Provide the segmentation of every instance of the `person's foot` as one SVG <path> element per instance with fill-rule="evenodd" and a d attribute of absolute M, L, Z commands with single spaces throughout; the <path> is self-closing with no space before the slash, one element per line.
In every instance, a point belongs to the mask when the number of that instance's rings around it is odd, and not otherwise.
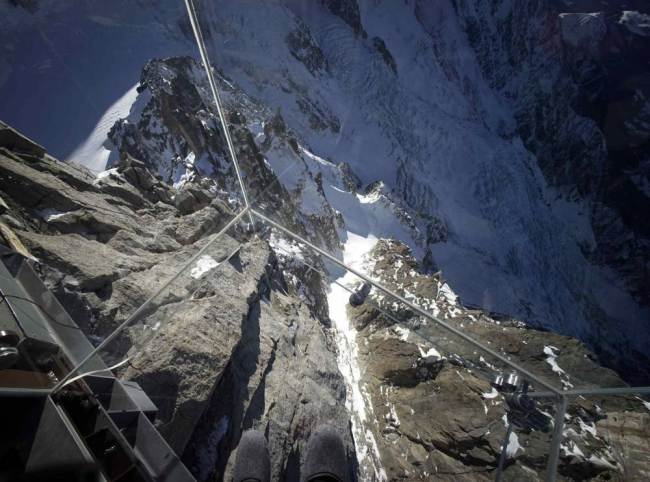
<path fill-rule="evenodd" d="M 237 450 L 236 463 L 235 461 L 233 482 L 270 482 L 270 457 L 266 440 L 262 432 L 254 430 L 247 430 L 241 437 Z"/>
<path fill-rule="evenodd" d="M 326 425 L 321 425 L 311 436 L 308 443 L 304 460 L 301 470 L 304 482 L 346 482 L 347 465 L 345 449 L 342 438 L 339 434 L 333 427 Z"/>

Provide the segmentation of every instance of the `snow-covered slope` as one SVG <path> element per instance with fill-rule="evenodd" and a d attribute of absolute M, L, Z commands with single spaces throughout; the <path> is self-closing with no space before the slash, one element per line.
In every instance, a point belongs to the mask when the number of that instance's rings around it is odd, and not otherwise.
<path fill-rule="evenodd" d="M 136 84 L 114 103 L 107 110 L 101 117 L 87 139 L 68 156 L 67 161 L 77 164 L 83 165 L 92 171 L 98 173 L 105 170 L 107 165 L 111 159 L 111 153 L 115 156 L 116 152 L 107 148 L 108 133 L 113 126 L 119 119 L 127 117 L 136 98 L 138 85 Z"/>

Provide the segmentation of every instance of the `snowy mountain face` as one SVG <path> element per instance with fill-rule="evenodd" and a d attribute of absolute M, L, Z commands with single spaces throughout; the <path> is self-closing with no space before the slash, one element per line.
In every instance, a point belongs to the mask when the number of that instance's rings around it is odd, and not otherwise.
<path fill-rule="evenodd" d="M 336 254 L 354 235 L 367 239 L 391 237 L 407 242 L 432 270 L 440 268 L 465 303 L 520 317 L 529 324 L 580 337 L 631 378 L 645 365 L 643 353 L 649 345 L 647 294 L 647 231 L 640 215 L 647 207 L 647 134 L 644 71 L 644 14 L 616 12 L 613 6 L 600 15 L 587 2 L 501 1 L 439 2 L 325 1 L 308 3 L 288 0 L 284 2 L 198 2 L 211 58 L 220 73 L 232 124 L 242 150 L 248 184 L 259 206 Z M 127 116 L 114 124 L 102 149 L 127 152 L 144 160 L 167 182 L 179 185 L 193 176 L 204 178 L 226 197 L 236 197 L 236 188 L 200 66 L 179 59 L 149 62 L 140 77 L 139 93 Z M 170 50 L 187 48 L 187 24 L 182 10 L 164 3 L 156 20 Z M 368 202 L 366 187 L 381 185 L 381 201 Z M 623 84 L 635 93 L 618 101 Z"/>

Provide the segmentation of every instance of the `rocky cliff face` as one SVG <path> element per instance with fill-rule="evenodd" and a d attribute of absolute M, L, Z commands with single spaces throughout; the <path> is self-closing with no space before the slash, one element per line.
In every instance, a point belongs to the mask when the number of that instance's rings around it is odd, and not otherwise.
<path fill-rule="evenodd" d="M 336 361 L 337 346 L 327 313 L 323 279 L 278 247 L 277 233 L 271 244 L 234 228 L 203 254 L 104 355 L 107 360 L 131 357 L 120 376 L 137 381 L 159 406 L 158 426 L 174 449 L 178 451 L 199 480 L 228 478 L 240 433 L 250 426 L 265 431 L 270 442 L 274 480 L 298 480 L 301 452 L 312 429 L 325 420 L 346 435 L 352 480 L 357 476 L 357 455 L 364 447 L 351 439 L 345 384 Z M 233 215 L 232 206 L 189 180 L 179 191 L 160 181 L 140 162 L 129 156 L 99 178 L 49 157 L 42 149 L 3 124 L 0 151 L 1 196 L 5 204 L 1 222 L 12 229 L 38 261 L 44 279 L 91 339 L 97 341 L 123 321 L 217 231 Z M 371 470 L 364 466 L 368 453 L 361 453 L 360 477 L 381 480 L 427 480 L 434 475 L 442 480 L 492 480 L 505 432 L 506 400 L 487 383 L 498 365 L 378 292 L 372 292 L 363 305 L 346 309 L 358 332 L 360 385 L 371 414 L 365 426 L 375 441 L 379 464 Z M 471 334 L 551 382 L 570 387 L 596 384 L 618 385 L 623 383 L 613 371 L 598 366 L 593 355 L 577 340 L 528 328 L 518 320 L 494 318 L 483 311 L 464 307 L 440 274 L 427 275 L 406 245 L 394 240 L 380 240 L 362 261 L 370 276 Z M 647 461 L 639 454 L 631 455 L 630 430 L 638 434 L 638 445 L 646 439 L 649 415 L 639 399 L 621 398 L 603 408 L 602 401 L 586 399 L 571 407 L 559 472 L 568 479 L 628 480 L 641 474 Z M 554 404 L 540 401 L 542 424 L 519 427 L 509 441 L 505 480 L 542 480 Z"/>
<path fill-rule="evenodd" d="M 268 211 L 336 253 L 345 240 L 335 230 L 359 228 L 353 202 L 339 202 L 327 184 L 351 193 L 350 181 L 362 195 L 367 187 L 381 181 L 386 196 L 409 216 L 412 229 L 389 232 L 394 218 L 374 226 L 376 236 L 391 235 L 406 242 L 430 267 L 442 269 L 466 302 L 520 317 L 530 324 L 581 338 L 596 350 L 601 358 L 635 381 L 647 380 L 647 235 L 639 212 L 646 210 L 645 19 L 643 2 L 629 2 L 627 14 L 612 3 L 539 1 L 405 2 L 352 0 L 314 2 L 307 7 L 299 2 L 198 3 L 209 51 L 230 109 L 251 191 Z M 236 195 L 204 80 L 196 63 L 179 59 L 151 61 L 140 77 L 139 94 L 126 119 L 117 123 L 110 134 L 113 159 L 121 149 L 145 163 L 166 182 L 178 183 L 200 171 L 206 186 Z M 100 2 L 87 2 L 81 10 L 69 2 L 57 2 L 57 7 L 36 3 L 32 9 L 4 5 L 9 28 L 3 40 L 13 46 L 21 29 L 45 28 L 52 38 L 67 38 L 60 29 L 74 21 L 88 29 L 89 35 L 106 35 L 106 17 L 118 29 L 137 19 L 142 34 L 128 28 L 127 43 L 143 45 L 139 61 L 118 59 L 135 82 L 146 51 L 149 58 L 187 49 L 191 37 L 182 5 L 161 1 L 154 12 L 147 1 L 131 9 L 107 8 Z M 84 51 L 84 61 L 124 50 L 111 45 L 110 52 Z M 136 97 L 135 88 L 114 93 L 113 100 Z M 75 84 L 98 85 L 97 79 L 76 75 Z M 111 84 L 116 68 L 101 82 Z M 7 49 L 6 59 L 21 60 Z"/>
<path fill-rule="evenodd" d="M 643 224 L 630 213 L 645 211 L 647 197 L 637 185 L 644 186 L 644 131 L 632 126 L 644 124 L 643 77 L 643 32 L 639 18 L 608 9 L 605 15 L 581 17 L 570 27 L 575 10 L 593 8 L 584 3 L 568 6 L 561 2 L 500 0 L 492 2 L 411 2 L 404 5 L 378 1 L 324 2 L 307 9 L 292 4 L 251 8 L 202 5 L 202 15 L 210 34 L 209 48 L 221 70 L 237 85 L 272 109 L 280 109 L 284 122 L 301 145 L 326 160 L 348 162 L 364 187 L 381 180 L 398 204 L 403 203 L 418 232 L 402 239 L 431 265 L 442 269 L 466 302 L 516 316 L 531 324 L 581 338 L 596 350 L 601 358 L 637 382 L 646 378 L 647 250 Z M 605 125 L 603 111 L 629 114 L 625 136 Z M 357 222 L 348 205 L 340 207 L 328 192 L 328 203 L 341 212 L 348 229 Z M 619 153 L 635 166 L 620 169 Z M 625 75 L 616 62 L 636 65 Z M 265 28 L 264 18 L 275 18 L 274 29 Z M 624 109 L 612 100 L 620 95 L 626 98 Z M 283 170 L 268 156 L 275 173 Z M 633 148 L 620 152 L 622 143 Z M 598 47 L 583 48 L 585 42 Z"/>
<path fill-rule="evenodd" d="M 364 389 L 374 408 L 373 419 L 369 424 L 375 436 L 381 458 L 390 480 L 428 480 L 434 476 L 442 480 L 493 480 L 506 429 L 507 400 L 487 383 L 500 363 L 412 312 L 409 308 L 373 291 L 362 307 L 348 307 L 348 314 L 357 327 Z M 599 366 L 594 355 L 575 339 L 528 328 L 517 319 L 503 318 L 463 306 L 443 278 L 425 274 L 406 246 L 393 240 L 380 240 L 365 260 L 375 278 L 391 289 L 433 312 L 546 380 L 570 388 L 596 384 L 617 385 L 621 382 L 613 371 Z M 611 480 L 643 478 L 645 458 L 623 460 L 621 440 L 611 435 L 609 423 L 627 423 L 638 414 L 644 421 L 634 426 L 642 432 L 647 431 L 648 413 L 638 400 L 621 398 L 608 404 L 609 415 L 605 416 L 599 399 L 584 399 L 570 407 L 566 428 L 567 438 L 563 441 L 559 473 L 568 479 Z M 554 411 L 552 402 L 541 400 L 539 407 L 542 423 L 538 426 L 532 419 L 517 428 L 508 441 L 505 480 L 544 480 L 551 416 Z M 615 466 L 629 468 L 625 475 L 618 474 Z"/>
<path fill-rule="evenodd" d="M 238 229 L 230 230 L 154 301 L 147 313 L 133 323 L 118 340 L 101 353 L 106 361 L 130 359 L 120 376 L 137 381 L 159 407 L 158 428 L 201 481 L 227 474 L 242 430 L 255 427 L 267 433 L 271 448 L 274 480 L 299 480 L 299 461 L 310 432 L 320 423 L 329 422 L 345 435 L 353 472 L 355 458 L 344 401 L 346 389 L 336 364 L 336 350 L 330 329 L 314 307 L 317 296 L 304 297 L 309 286 L 316 293 L 323 291 L 322 281 L 311 273 L 294 272 L 288 283 L 269 244 Z M 119 325 L 176 272 L 234 215 L 232 206 L 199 185 L 187 182 L 179 192 L 152 175 L 145 164 L 126 155 L 116 167 L 99 178 L 47 156 L 43 149 L 2 124 L 0 155 L 0 190 L 3 203 L 2 224 L 9 227 L 39 261 L 42 277 L 92 341 L 99 341 Z M 302 285 L 301 296 L 294 286 Z"/>

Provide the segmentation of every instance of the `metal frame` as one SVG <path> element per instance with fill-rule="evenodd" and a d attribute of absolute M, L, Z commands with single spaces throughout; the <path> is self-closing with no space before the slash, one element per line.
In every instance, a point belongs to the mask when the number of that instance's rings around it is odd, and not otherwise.
<path fill-rule="evenodd" d="M 238 160 L 234 147 L 223 109 L 221 100 L 215 79 L 214 80 L 213 70 L 208 57 L 202 33 L 194 5 L 192 0 L 185 0 L 187 10 L 196 41 L 205 70 L 223 131 L 236 174 L 243 198 L 245 207 L 248 210 L 250 206 L 246 190 L 244 185 Z M 248 212 L 249 221 L 254 228 L 254 221 L 251 212 Z"/>
<path fill-rule="evenodd" d="M 555 482 L 557 477 L 557 468 L 559 461 L 559 455 L 563 434 L 565 422 L 565 416 L 568 404 L 568 399 L 564 396 L 558 396 L 556 402 L 556 410 L 553 433 L 551 443 L 549 450 L 549 458 L 547 463 L 546 482 Z"/>

